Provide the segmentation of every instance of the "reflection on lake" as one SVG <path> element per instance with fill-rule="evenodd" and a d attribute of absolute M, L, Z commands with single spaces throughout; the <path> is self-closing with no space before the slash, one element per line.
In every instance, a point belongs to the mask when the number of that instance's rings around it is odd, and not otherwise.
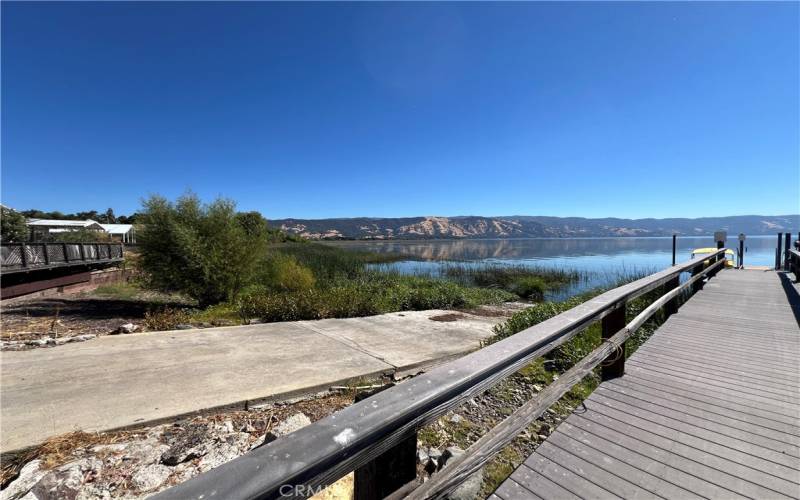
<path fill-rule="evenodd" d="M 593 287 L 606 285 L 621 273 L 641 272 L 650 273 L 670 266 L 672 258 L 672 243 L 670 237 L 648 238 L 612 238 L 513 239 L 452 240 L 438 240 L 350 241 L 329 243 L 338 247 L 385 253 L 394 253 L 408 256 L 409 260 L 400 261 L 384 266 L 408 274 L 437 274 L 444 264 L 454 261 L 469 262 L 473 265 L 491 264 L 500 265 L 519 265 L 578 270 L 586 274 L 587 280 L 558 295 L 573 294 Z M 774 265 L 777 236 L 751 236 L 746 239 L 745 265 Z M 677 262 L 689 260 L 692 249 L 715 246 L 712 236 L 700 237 L 685 237 L 677 239 Z M 735 250 L 739 241 L 735 238 L 729 238 L 727 245 Z"/>

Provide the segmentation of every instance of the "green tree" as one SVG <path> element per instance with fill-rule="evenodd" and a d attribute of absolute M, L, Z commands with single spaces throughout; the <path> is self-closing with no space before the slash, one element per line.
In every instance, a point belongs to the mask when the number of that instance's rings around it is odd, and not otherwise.
<path fill-rule="evenodd" d="M 236 220 L 242 227 L 249 236 L 260 237 L 266 237 L 268 231 L 266 219 L 258 211 L 251 211 L 249 212 L 240 212 L 236 214 Z"/>
<path fill-rule="evenodd" d="M 108 208 L 106 212 L 102 214 L 97 215 L 95 211 L 95 217 L 91 219 L 96 220 L 101 223 L 108 224 L 115 224 L 117 221 L 117 219 L 112 208 Z"/>
<path fill-rule="evenodd" d="M 233 201 L 221 198 L 204 205 L 196 195 L 190 193 L 180 197 L 174 204 L 160 196 L 152 196 L 143 202 L 143 211 L 137 215 L 137 222 L 142 223 L 143 227 L 137 238 L 141 253 L 140 261 L 142 269 L 147 272 L 151 284 L 159 289 L 180 291 L 196 299 L 203 307 L 232 298 L 245 286 L 251 283 L 261 260 L 266 252 L 266 240 L 262 235 L 249 233 L 240 222 Z"/>
<path fill-rule="evenodd" d="M 27 240 L 28 236 L 28 230 L 25 217 L 20 213 L 12 209 L 3 206 L 0 210 L 0 239 L 4 242 L 22 242 Z"/>

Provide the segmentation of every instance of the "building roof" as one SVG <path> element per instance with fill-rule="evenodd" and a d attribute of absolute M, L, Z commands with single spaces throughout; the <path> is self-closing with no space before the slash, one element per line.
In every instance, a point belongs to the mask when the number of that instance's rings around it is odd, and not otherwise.
<path fill-rule="evenodd" d="M 134 225 L 130 224 L 99 224 L 107 233 L 112 234 L 125 234 L 131 231 Z"/>
<path fill-rule="evenodd" d="M 30 226 L 47 227 L 80 228 L 103 229 L 102 225 L 92 220 L 86 220 L 82 221 L 70 220 L 46 219 L 29 219 L 26 224 Z"/>

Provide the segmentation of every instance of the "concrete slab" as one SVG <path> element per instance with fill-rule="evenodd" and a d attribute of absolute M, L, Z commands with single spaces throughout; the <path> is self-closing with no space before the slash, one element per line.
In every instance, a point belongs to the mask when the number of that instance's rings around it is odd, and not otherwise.
<path fill-rule="evenodd" d="M 429 363 L 477 348 L 481 339 L 490 335 L 492 326 L 504 319 L 464 315 L 451 322 L 432 321 L 428 318 L 453 313 L 435 310 L 359 318 L 270 324 L 112 336 L 52 348 L 2 353 L 0 357 L 0 451 L 5 452 L 37 444 L 48 437 L 76 430 L 99 431 L 157 421 L 190 413 L 313 392 L 356 378 L 374 376 L 400 368 Z"/>

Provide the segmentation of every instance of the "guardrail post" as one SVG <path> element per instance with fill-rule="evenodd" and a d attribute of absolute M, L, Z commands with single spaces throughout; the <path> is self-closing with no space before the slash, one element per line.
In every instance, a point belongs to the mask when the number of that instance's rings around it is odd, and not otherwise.
<path fill-rule="evenodd" d="M 354 500 L 379 500 L 384 498 L 415 479 L 417 474 L 416 467 L 417 433 L 414 433 L 363 466 L 355 470 L 354 477 Z"/>
<path fill-rule="evenodd" d="M 64 260 L 65 262 L 69 262 L 70 261 L 68 251 L 67 243 L 62 243 L 63 250 L 64 256 Z"/>
<path fill-rule="evenodd" d="M 601 335 L 603 340 L 608 339 L 621 330 L 626 327 L 626 304 L 624 303 L 601 319 L 602 333 Z M 624 374 L 625 358 L 625 342 L 620 349 L 613 354 L 603 362 L 601 370 L 601 377 L 603 381 L 620 377 Z"/>
<path fill-rule="evenodd" d="M 42 245 L 45 263 L 46 265 L 50 265 L 50 260 L 49 256 L 47 243 L 43 243 Z"/>
<path fill-rule="evenodd" d="M 80 243 L 78 244 L 79 248 L 80 259 L 83 261 L 87 260 L 86 259 L 84 245 L 83 243 Z"/>

